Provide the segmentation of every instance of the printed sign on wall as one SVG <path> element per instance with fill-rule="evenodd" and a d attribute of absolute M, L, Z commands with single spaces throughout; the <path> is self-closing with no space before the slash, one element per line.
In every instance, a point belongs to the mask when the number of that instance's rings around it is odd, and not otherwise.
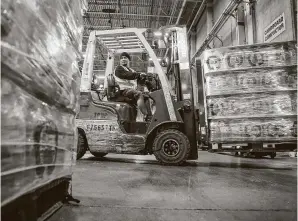
<path fill-rule="evenodd" d="M 264 42 L 269 42 L 271 41 L 283 32 L 285 31 L 285 17 L 283 12 L 282 15 L 278 16 L 275 20 L 266 27 L 264 31 Z"/>

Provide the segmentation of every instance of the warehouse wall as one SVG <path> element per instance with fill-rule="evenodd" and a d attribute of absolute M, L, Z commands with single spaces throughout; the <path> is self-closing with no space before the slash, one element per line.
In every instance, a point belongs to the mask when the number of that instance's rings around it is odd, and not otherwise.
<path fill-rule="evenodd" d="M 207 15 L 206 10 L 205 10 L 196 27 L 196 49 L 197 51 L 200 46 L 201 46 L 203 42 L 206 37 L 207 33 Z"/>
<path fill-rule="evenodd" d="M 294 40 L 294 35 L 292 19 L 292 11 L 291 0 L 260 0 L 256 2 L 256 15 L 257 37 L 257 43 L 263 43 L 264 41 L 264 29 L 273 21 L 279 16 L 283 13 L 284 13 L 285 17 L 285 22 L 286 30 L 270 42 L 286 41 L 293 40 Z"/>
<path fill-rule="evenodd" d="M 236 20 L 234 17 L 230 17 L 226 23 L 222 28 L 218 34 L 218 36 L 223 42 L 223 43 L 215 37 L 214 41 L 210 44 L 210 47 L 220 47 L 224 46 L 237 45 L 236 32 Z M 205 10 L 196 27 L 197 38 L 196 43 L 196 50 L 199 48 L 205 38 L 207 34 L 207 15 L 206 10 Z M 213 24 L 219 18 L 223 11 L 230 1 L 231 0 L 214 0 L 213 3 Z"/>
<path fill-rule="evenodd" d="M 223 41 L 223 46 L 222 44 L 219 40 L 215 38 L 214 41 L 214 47 L 230 46 L 237 45 L 236 32 L 236 20 L 234 17 L 230 16 L 229 18 L 222 28 L 218 33 L 218 37 Z M 214 0 L 213 3 L 213 18 L 215 23 L 221 15 L 223 11 L 226 7 L 229 4 L 230 0 Z"/>
<path fill-rule="evenodd" d="M 287 41 L 294 40 L 294 30 L 292 6 L 291 0 L 257 0 L 255 4 L 256 22 L 256 43 L 264 43 L 264 29 L 276 18 L 283 13 L 285 14 L 285 20 L 286 30 L 270 42 Z M 218 36 L 222 41 L 222 42 L 215 37 L 214 40 L 210 45 L 210 47 L 214 48 L 225 46 L 233 46 L 238 45 L 238 41 L 236 33 L 237 25 L 237 21 L 232 15 L 227 21 L 219 32 Z M 195 51 L 201 46 L 208 32 L 207 27 L 207 14 L 206 9 L 197 24 L 196 29 L 196 38 Z M 253 38 L 252 17 L 250 6 L 248 3 L 244 3 L 244 12 L 245 16 L 244 20 L 245 24 L 245 36 L 246 44 L 254 44 Z M 214 23 L 215 23 L 231 0 L 213 0 L 213 14 L 212 18 Z"/>
<path fill-rule="evenodd" d="M 249 5 L 250 4 L 246 3 L 244 5 L 245 11 L 244 9 L 245 19 L 245 30 L 246 40 L 246 44 L 252 44 L 254 43 L 253 36 L 253 27 L 252 16 Z"/>

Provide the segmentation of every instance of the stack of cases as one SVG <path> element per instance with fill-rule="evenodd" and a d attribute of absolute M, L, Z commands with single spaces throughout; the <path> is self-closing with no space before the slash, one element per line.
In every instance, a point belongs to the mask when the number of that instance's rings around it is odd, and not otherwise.
<path fill-rule="evenodd" d="M 207 114 L 209 130 L 209 138 L 211 142 L 217 143 L 272 142 L 296 142 L 297 136 L 297 54 L 295 42 L 282 42 L 280 43 L 262 44 L 206 50 L 203 55 L 203 72 L 205 80 L 205 86 Z"/>
<path fill-rule="evenodd" d="M 24 194 L 54 180 L 71 175 L 71 169 L 75 161 L 76 144 L 75 117 L 79 107 L 78 103 L 80 76 L 77 61 L 81 59 L 82 25 L 81 4 L 80 0 L 69 1 L 63 0 L 3 0 L 1 10 L 1 86 L 2 90 L 1 97 L 1 175 L 2 189 L 1 200 L 3 205 Z"/>

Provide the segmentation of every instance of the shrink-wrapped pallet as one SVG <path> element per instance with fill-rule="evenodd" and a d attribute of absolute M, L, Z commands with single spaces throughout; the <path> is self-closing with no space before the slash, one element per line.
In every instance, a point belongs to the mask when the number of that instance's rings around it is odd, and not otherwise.
<path fill-rule="evenodd" d="M 282 43 L 261 44 L 233 47 L 210 49 L 212 50 L 206 50 L 203 55 L 203 64 L 204 72 L 206 73 L 224 71 L 230 71 L 239 69 L 260 68 L 267 68 L 271 67 L 276 68 L 276 67 L 297 64 L 297 57 L 296 42 L 280 42 Z"/>
<path fill-rule="evenodd" d="M 240 119 L 234 119 L 214 120 L 210 121 L 210 139 L 212 142 L 223 143 L 227 143 L 260 142 L 293 142 L 297 141 L 297 122 L 295 118 L 251 118 L 246 120 Z"/>
<path fill-rule="evenodd" d="M 232 117 L 263 117 L 270 116 L 274 117 L 281 116 L 291 116 L 296 115 L 297 111 L 297 91 L 291 92 L 271 92 L 262 93 L 233 95 L 222 97 L 212 97 L 207 100 L 208 112 L 209 119 Z"/>
<path fill-rule="evenodd" d="M 206 50 L 203 55 L 203 71 L 205 80 L 206 110 L 209 126 L 210 141 L 221 143 L 246 142 L 280 142 L 295 141 L 297 136 L 296 130 L 297 120 L 297 54 L 295 42 L 280 42 L 282 43 L 261 44 L 222 48 Z"/>
<path fill-rule="evenodd" d="M 1 10 L 1 86 L 2 90 L 1 97 L 1 169 L 2 191 L 1 197 L 2 205 L 5 205 L 18 197 L 50 182 L 57 179 L 70 176 L 72 167 L 75 162 L 76 143 L 75 117 L 78 110 L 78 104 L 80 77 L 77 61 L 81 59 L 82 22 L 80 0 L 71 1 L 61 0 L 3 0 Z"/>
<path fill-rule="evenodd" d="M 206 96 L 220 95 L 231 94 L 231 93 L 236 94 L 255 92 L 285 91 L 296 90 L 297 86 L 297 74 L 296 65 L 291 67 L 283 68 L 257 69 L 245 70 L 241 70 L 230 72 L 222 72 L 218 74 L 211 75 L 206 75 Z"/>

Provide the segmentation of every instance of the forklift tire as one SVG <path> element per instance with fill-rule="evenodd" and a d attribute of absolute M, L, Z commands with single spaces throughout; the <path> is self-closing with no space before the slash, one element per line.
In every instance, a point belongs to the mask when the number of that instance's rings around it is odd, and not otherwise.
<path fill-rule="evenodd" d="M 77 160 L 83 157 L 86 152 L 87 148 L 87 142 L 84 136 L 80 133 L 78 133 L 78 137 L 77 150 Z"/>
<path fill-rule="evenodd" d="M 189 141 L 187 137 L 181 132 L 177 130 L 173 129 L 169 129 L 163 131 L 158 134 L 154 140 L 153 145 L 153 152 L 156 158 L 161 164 L 168 165 L 180 165 L 186 161 L 187 160 L 191 150 Z"/>
<path fill-rule="evenodd" d="M 95 152 L 91 152 L 91 154 L 95 157 L 100 158 L 105 156 L 109 153 L 103 153 Z"/>
<path fill-rule="evenodd" d="M 270 154 L 270 158 L 273 159 L 276 157 L 276 153 L 275 152 Z"/>

